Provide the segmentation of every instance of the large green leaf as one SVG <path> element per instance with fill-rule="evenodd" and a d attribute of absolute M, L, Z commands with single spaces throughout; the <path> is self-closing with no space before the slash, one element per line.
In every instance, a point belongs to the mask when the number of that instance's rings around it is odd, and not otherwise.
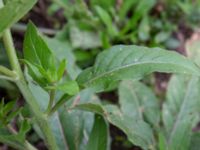
<path fill-rule="evenodd" d="M 199 116 L 200 100 L 200 79 L 196 77 L 191 78 L 187 78 L 184 76 L 173 76 L 170 81 L 169 84 L 167 94 L 167 100 L 163 105 L 163 113 L 162 111 L 163 121 L 166 133 L 167 145 L 168 145 L 170 150 L 175 150 L 179 149 L 184 150 L 188 150 L 188 146 L 189 147 L 192 134 L 192 128 L 197 124 Z"/>
<path fill-rule="evenodd" d="M 106 150 L 108 145 L 108 126 L 105 121 L 103 117 L 99 115 L 95 115 L 95 121 L 92 131 L 90 135 L 89 140 L 87 147 L 87 150 Z"/>
<path fill-rule="evenodd" d="M 124 79 L 139 79 L 148 74 L 155 71 L 161 72 L 174 73 L 182 73 L 200 75 L 200 71 L 198 67 L 190 61 L 185 58 L 185 57 L 180 55 L 175 52 L 168 51 L 158 48 L 150 48 L 139 46 L 124 46 L 115 46 L 99 54 L 97 58 L 94 66 L 85 70 L 78 76 L 77 80 L 79 84 L 85 87 L 91 87 L 97 91 L 102 91 L 111 87 L 116 81 Z"/>
<path fill-rule="evenodd" d="M 135 119 L 141 119 L 146 121 L 155 127 L 158 127 L 159 122 L 160 118 L 159 105 L 158 101 L 154 94 L 152 90 L 150 89 L 145 85 L 140 82 L 128 80 L 129 81 L 124 81 L 120 83 L 119 90 L 119 100 L 122 112 L 128 116 Z"/>
<path fill-rule="evenodd" d="M 141 147 L 146 150 L 146 149 L 150 149 L 154 148 L 154 140 L 152 130 L 148 124 L 143 121 L 144 120 L 130 118 L 130 117 L 122 113 L 116 106 L 112 105 L 103 106 L 96 104 L 91 103 L 88 103 L 84 104 L 76 105 L 74 108 L 87 111 L 93 112 L 101 115 L 112 124 L 119 128 L 120 129 L 126 134 L 128 138 L 132 143 Z"/>
<path fill-rule="evenodd" d="M 0 9 L 0 35 L 6 29 L 10 27 L 15 23 L 29 11 L 37 1 L 38 0 L 9 0 L 4 7 Z M 1 4 L 2 2 L 2 1 L 0 2 Z"/>

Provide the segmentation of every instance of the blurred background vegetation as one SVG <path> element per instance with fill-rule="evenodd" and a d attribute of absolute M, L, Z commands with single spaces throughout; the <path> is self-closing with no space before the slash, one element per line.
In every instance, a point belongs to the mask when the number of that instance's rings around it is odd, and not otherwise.
<path fill-rule="evenodd" d="M 38 26 L 39 30 L 51 38 L 46 38 L 47 41 L 52 48 L 56 50 L 56 55 L 60 60 L 64 57 L 66 57 L 71 70 L 67 70 L 70 72 L 71 78 L 75 78 L 80 70 L 92 65 L 98 53 L 113 45 L 122 44 L 127 44 L 142 45 L 150 47 L 162 47 L 170 50 L 174 50 L 184 55 L 187 55 L 185 50 L 187 41 L 199 36 L 200 28 L 200 0 L 113 0 L 39 0 L 35 7 L 19 22 L 12 27 L 15 45 L 18 50 L 19 57 L 21 56 L 24 33 L 26 29 L 26 25 L 29 20 L 33 21 Z M 156 91 L 157 95 L 161 97 L 165 92 L 166 86 L 170 75 L 156 73 L 155 74 L 147 77 L 144 81 Z M 112 148 L 116 150 L 129 149 L 133 150 L 140 149 L 132 146 L 126 139 L 125 135 L 115 127 L 111 126 L 111 135 L 113 139 L 112 144 Z M 20 97 L 18 103 L 19 106 L 23 105 L 23 101 L 14 85 L 6 81 L 0 80 L 0 97 L 5 97 L 5 99 L 16 99 L 16 97 Z M 106 102 L 115 103 L 117 102 L 117 95 L 115 91 L 102 93 L 99 97 Z M 0 64 L 8 66 L 6 55 L 2 43 L 0 43 Z M 33 141 L 37 141 L 38 147 L 44 148 L 43 143 L 36 140 L 38 139 L 33 133 L 30 137 Z M 62 51 L 64 48 L 65 52 Z"/>

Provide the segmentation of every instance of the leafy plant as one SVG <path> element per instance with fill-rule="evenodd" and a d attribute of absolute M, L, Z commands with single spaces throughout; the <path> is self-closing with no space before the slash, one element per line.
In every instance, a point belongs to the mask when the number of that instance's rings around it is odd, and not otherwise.
<path fill-rule="evenodd" d="M 19 111 L 22 109 L 14 109 L 15 103 L 11 102 L 5 103 L 1 99 L 0 108 L 0 142 L 7 144 L 12 147 L 18 149 L 26 149 L 31 150 L 36 149 L 31 142 L 26 134 L 30 129 L 34 130 L 38 137 L 44 141 L 49 150 L 55 150 L 59 149 L 86 150 L 103 150 L 110 149 L 109 142 L 109 123 L 115 126 L 124 132 L 131 143 L 144 149 L 181 150 L 193 149 L 192 144 L 199 142 L 199 134 L 192 131 L 199 121 L 199 112 L 200 104 L 199 100 L 200 86 L 199 82 L 200 70 L 195 58 L 195 62 L 175 52 L 169 51 L 159 48 L 150 48 L 142 46 L 128 45 L 130 46 L 121 45 L 113 46 L 99 53 L 93 66 L 82 71 L 75 63 L 73 53 L 67 49 L 66 43 L 62 43 L 55 38 L 50 39 L 41 34 L 32 22 L 28 23 L 23 45 L 23 58 L 18 59 L 9 27 L 28 11 L 32 7 L 35 2 L 22 0 L 20 2 L 15 0 L 9 1 L 4 6 L 2 0 L 0 0 L 0 13 L 0 20 L 6 20 L 5 25 L 0 26 L 0 31 L 5 49 L 7 53 L 10 67 L 4 66 L 0 66 L 0 79 L 6 80 L 15 84 L 25 100 L 24 108 L 27 112 Z M 100 5 L 93 7 L 100 19 L 106 27 L 106 34 L 102 37 L 111 39 L 128 32 L 131 28 L 138 20 L 142 19 L 141 25 L 149 20 L 144 17 L 154 5 L 155 1 L 142 1 L 136 6 L 137 15 L 130 19 L 130 23 L 127 23 L 121 32 L 114 26 L 111 18 L 98 1 L 92 1 L 92 5 L 97 3 Z M 139 80 L 154 72 L 177 73 L 171 77 L 169 84 L 165 100 L 160 110 L 159 99 L 149 87 Z M 104 104 L 95 93 L 112 90 L 118 88 L 119 100 L 119 106 L 112 104 Z M 128 1 L 124 4 L 120 14 L 121 19 L 126 15 L 130 6 L 136 3 L 136 1 Z M 22 119 L 19 130 L 13 128 L 11 122 L 17 116 Z M 88 18 L 88 12 L 85 5 L 82 1 L 77 1 L 78 5 Z M 11 5 L 17 13 L 12 14 L 10 19 L 8 18 Z M 68 10 L 72 13 L 66 15 L 78 15 L 73 12 L 79 10 Z M 109 9 L 110 4 L 106 3 L 101 4 L 106 5 L 105 9 Z M 23 12 L 18 12 L 19 8 L 23 8 Z M 105 43 L 108 39 L 102 39 Z M 145 5 L 148 9 L 144 10 Z"/>

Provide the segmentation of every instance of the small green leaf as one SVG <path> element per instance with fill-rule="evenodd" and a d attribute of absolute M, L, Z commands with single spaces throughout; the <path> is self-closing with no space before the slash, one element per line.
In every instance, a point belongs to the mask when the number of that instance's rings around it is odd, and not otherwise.
<path fill-rule="evenodd" d="M 8 102 L 5 106 L 4 104 L 3 110 L 3 114 L 6 116 L 11 110 L 12 112 L 12 108 L 13 110 L 15 103 L 16 105 L 16 101 L 12 101 Z"/>
<path fill-rule="evenodd" d="M 0 35 L 6 29 L 10 27 L 26 14 L 34 5 L 37 1 L 38 0 L 9 0 L 4 7 L 0 9 Z"/>
<path fill-rule="evenodd" d="M 102 8 L 99 6 L 95 6 L 96 11 L 103 23 L 105 24 L 108 31 L 111 36 L 115 36 L 117 34 L 117 30 L 113 24 L 112 22 L 112 18 L 110 16 L 107 11 L 106 11 Z"/>
<path fill-rule="evenodd" d="M 108 126 L 105 121 L 103 117 L 99 115 L 95 115 L 95 123 L 94 123 L 92 131 L 90 135 L 87 147 L 87 150 L 106 150 L 108 145 Z"/>
<path fill-rule="evenodd" d="M 99 92 L 110 88 L 112 85 L 120 80 L 127 79 L 140 79 L 146 75 L 156 71 L 158 72 L 175 73 L 180 73 L 189 74 L 200 75 L 200 70 L 194 63 L 182 56 L 175 52 L 168 51 L 158 48 L 150 48 L 139 46 L 124 46 L 115 46 L 99 54 L 93 67 L 89 68 L 85 70 L 78 76 L 77 80 L 78 84 L 84 87 L 94 88 L 94 91 Z"/>
<path fill-rule="evenodd" d="M 134 5 L 139 1 L 135 0 L 125 0 L 127 1 L 123 1 L 122 5 L 121 3 L 121 8 L 119 9 L 119 13 L 120 19 L 125 19 L 123 18 L 127 17 L 127 15 L 131 8 L 135 6 Z"/>
<path fill-rule="evenodd" d="M 77 27 L 74 27 L 74 26 L 70 28 L 70 40 L 72 44 L 73 47 L 76 48 L 86 49 L 86 50 L 88 49 L 100 47 L 102 45 L 101 40 L 98 33 L 86 30 L 81 30 Z"/>
<path fill-rule="evenodd" d="M 64 58 L 60 63 L 57 73 L 57 77 L 59 81 L 61 79 L 64 73 L 66 65 L 66 61 Z"/>
<path fill-rule="evenodd" d="M 79 87 L 76 81 L 69 81 L 67 82 L 56 86 L 56 89 L 63 91 L 65 93 L 69 94 L 70 95 L 74 95 L 78 93 L 79 91 Z"/>
<path fill-rule="evenodd" d="M 33 65 L 37 65 L 44 69 L 46 73 L 51 75 L 51 81 L 54 82 L 56 78 L 57 80 L 56 66 L 56 62 L 53 54 L 45 42 L 42 37 L 37 30 L 33 23 L 29 22 L 25 36 L 23 51 L 24 53 L 24 58 L 29 62 Z"/>
<path fill-rule="evenodd" d="M 155 39 L 154 39 L 156 43 L 160 43 L 164 42 L 170 37 L 171 33 L 172 32 L 166 32 L 163 31 L 159 32 L 157 35 L 156 33 Z"/>
<path fill-rule="evenodd" d="M 25 137 L 27 133 L 31 128 L 31 126 L 28 120 L 23 120 L 21 124 L 19 132 L 19 136 L 21 140 L 21 141 L 25 141 L 25 138 L 27 137 Z"/>
<path fill-rule="evenodd" d="M 27 65 L 29 74 L 30 74 L 34 81 L 35 81 L 41 85 L 42 86 L 46 86 L 48 82 L 47 83 L 47 79 L 45 79 L 44 75 L 41 74 L 41 69 L 39 69 L 37 65 L 32 64 L 27 60 L 22 60 L 22 62 L 23 62 Z"/>
<path fill-rule="evenodd" d="M 150 30 L 150 27 L 149 20 L 148 16 L 144 16 L 141 22 L 140 22 L 138 34 L 139 38 L 141 41 L 145 41 L 149 40 L 150 36 L 150 32 L 149 34 Z"/>
<path fill-rule="evenodd" d="M 21 112 L 22 108 L 19 108 L 9 113 L 9 116 L 8 114 L 6 118 L 7 122 L 8 123 Z"/>
<path fill-rule="evenodd" d="M 77 66 L 75 60 L 76 62 L 75 57 L 72 51 L 72 48 L 69 43 L 65 40 L 66 41 L 61 41 L 55 38 L 48 38 L 46 37 L 45 39 L 48 45 L 52 50 L 54 54 L 55 55 L 57 60 L 59 60 L 59 62 L 62 62 L 64 59 L 67 60 L 66 68 L 65 68 L 67 72 L 67 74 L 70 78 L 74 80 L 80 72 L 80 70 Z"/>

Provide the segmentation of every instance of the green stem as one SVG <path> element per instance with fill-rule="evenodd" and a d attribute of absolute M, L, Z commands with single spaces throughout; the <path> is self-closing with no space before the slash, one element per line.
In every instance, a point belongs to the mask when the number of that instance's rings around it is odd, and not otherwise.
<path fill-rule="evenodd" d="M 50 91 L 50 98 L 48 106 L 46 112 L 48 114 L 50 112 L 54 102 L 55 96 L 55 90 L 54 89 Z"/>
<path fill-rule="evenodd" d="M 46 142 L 49 149 L 52 150 L 57 150 L 58 148 L 56 144 L 56 142 L 50 127 L 48 121 L 47 116 L 43 114 L 43 113 L 40 109 L 40 107 L 36 101 L 27 84 L 23 75 L 16 53 L 13 42 L 11 34 L 9 29 L 7 29 L 2 35 L 5 48 L 10 62 L 12 68 L 17 74 L 19 78 L 16 82 L 17 85 L 26 101 L 31 109 L 32 112 L 40 128 L 43 133 L 45 138 L 45 142 Z M 0 8 L 3 7 L 3 2 L 4 1 L 0 0 Z"/>
<path fill-rule="evenodd" d="M 5 67 L 0 65 L 0 73 L 5 75 L 14 79 L 17 79 L 18 77 L 16 73 L 16 72 L 13 71 Z"/>
<path fill-rule="evenodd" d="M 48 116 L 50 116 L 58 110 L 58 108 L 59 108 L 68 100 L 74 96 L 68 96 L 70 95 L 66 94 L 64 95 L 63 95 L 57 103 L 56 103 L 48 114 Z"/>

